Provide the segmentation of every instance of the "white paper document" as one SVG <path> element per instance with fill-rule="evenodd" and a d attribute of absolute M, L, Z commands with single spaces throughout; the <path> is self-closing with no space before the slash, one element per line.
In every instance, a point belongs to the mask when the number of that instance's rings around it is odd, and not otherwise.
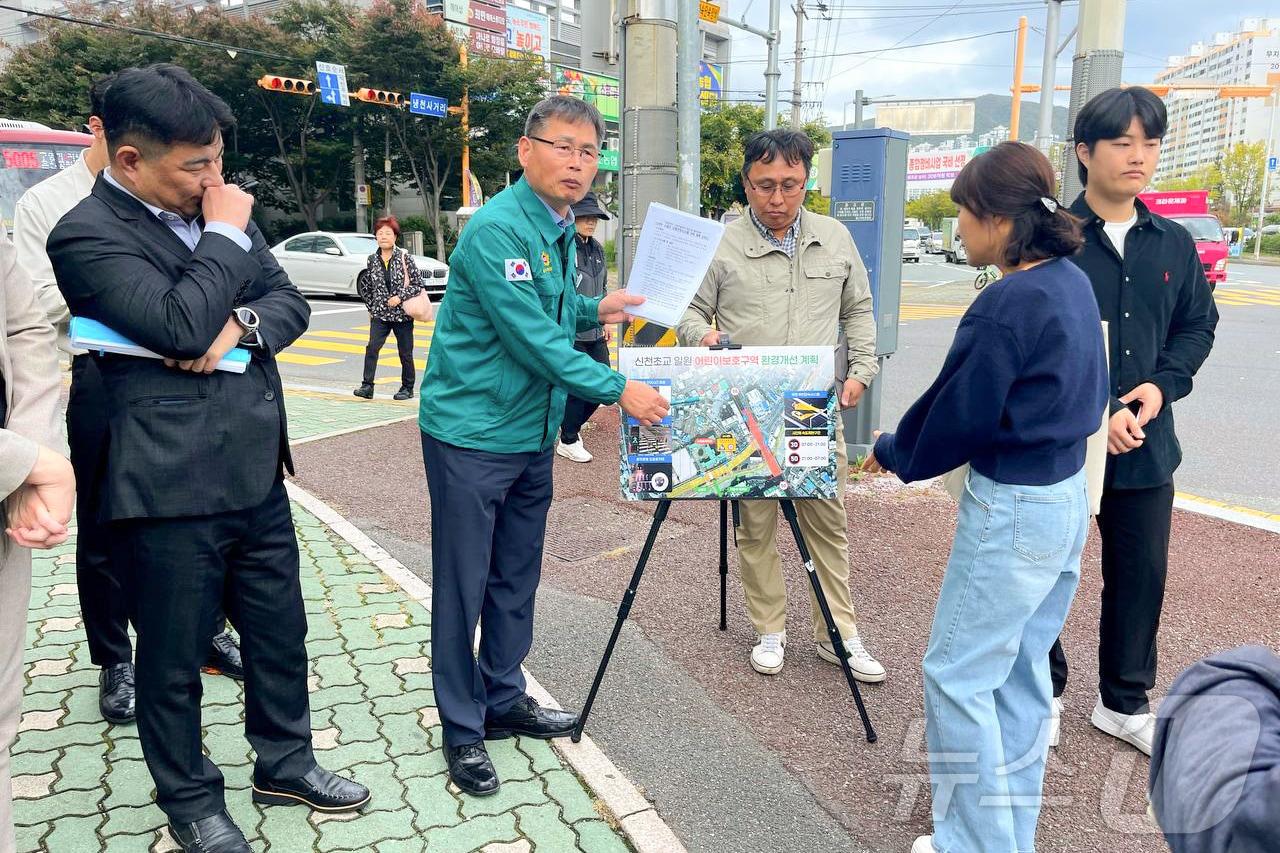
<path fill-rule="evenodd" d="M 686 213 L 658 203 L 650 203 L 637 245 L 636 254 L 625 286 L 629 293 L 646 297 L 645 303 L 628 308 L 630 314 L 667 327 L 675 327 L 696 294 L 711 263 L 724 231 L 721 223 Z"/>

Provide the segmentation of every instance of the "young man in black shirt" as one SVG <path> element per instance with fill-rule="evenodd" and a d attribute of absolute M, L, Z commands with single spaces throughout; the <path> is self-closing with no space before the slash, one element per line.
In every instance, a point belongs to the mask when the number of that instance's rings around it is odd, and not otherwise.
<path fill-rule="evenodd" d="M 1070 211 L 1084 220 L 1085 248 L 1074 260 L 1090 279 L 1101 313 L 1109 328 L 1111 403 L 1108 464 L 1098 525 L 1101 536 L 1103 586 L 1099 653 L 1100 695 L 1091 718 L 1093 725 L 1150 755 L 1155 725 L 1146 694 L 1155 685 L 1157 634 L 1164 593 L 1174 492 L 1172 474 L 1182 459 L 1171 404 L 1191 392 L 1193 378 L 1212 348 L 1218 313 L 1192 238 L 1182 227 L 1150 212 L 1136 195 L 1148 185 L 1155 170 L 1168 119 L 1163 102 L 1146 88 L 1131 87 L 1107 90 L 1089 101 L 1078 115 L 1074 131 L 1081 181 L 1086 187 Z M 1055 697 L 1051 743 L 1055 743 L 1068 666 L 1059 642 L 1050 653 Z"/>

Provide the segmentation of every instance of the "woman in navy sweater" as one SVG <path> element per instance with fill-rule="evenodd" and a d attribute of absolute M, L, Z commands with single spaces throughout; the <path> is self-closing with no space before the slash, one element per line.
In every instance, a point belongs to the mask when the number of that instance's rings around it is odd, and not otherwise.
<path fill-rule="evenodd" d="M 1004 277 L 981 292 L 962 319 L 938 378 L 901 419 L 897 432 L 879 435 L 865 468 L 889 471 L 907 482 L 930 478 L 969 464 L 953 548 L 943 580 L 924 663 L 926 727 L 933 790 L 934 834 L 917 839 L 912 853 L 1021 853 L 1034 850 L 1050 718 L 1051 684 L 1046 656 L 1065 621 L 1077 584 L 1088 519 L 1084 466 L 1086 439 L 1098 430 L 1107 401 L 1107 369 L 1099 312 L 1087 277 L 1067 258 L 1083 245 L 1079 223 L 1053 200 L 1054 176 L 1048 160 L 1032 146 L 1010 141 L 974 159 L 961 172 L 951 190 L 971 266 L 999 265 Z"/>

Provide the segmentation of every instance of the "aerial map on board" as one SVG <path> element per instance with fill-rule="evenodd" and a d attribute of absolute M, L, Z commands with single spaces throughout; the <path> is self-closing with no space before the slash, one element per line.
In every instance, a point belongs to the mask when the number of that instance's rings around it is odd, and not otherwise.
<path fill-rule="evenodd" d="M 834 351 L 825 347 L 746 347 L 735 349 L 620 347 L 619 369 L 627 378 L 647 382 L 671 400 L 670 414 L 662 423 L 646 427 L 628 416 L 622 422 L 620 481 L 623 497 L 630 500 L 680 499 L 829 498 L 838 493 L 834 445 L 837 401 L 834 389 Z"/>

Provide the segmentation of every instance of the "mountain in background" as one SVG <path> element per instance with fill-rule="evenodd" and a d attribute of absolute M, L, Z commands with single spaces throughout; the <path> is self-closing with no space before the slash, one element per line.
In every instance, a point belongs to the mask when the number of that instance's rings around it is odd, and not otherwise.
<path fill-rule="evenodd" d="M 967 135 L 976 138 L 1000 126 L 1008 126 L 1012 101 L 1011 95 L 986 94 L 975 97 L 975 121 L 973 133 Z M 1019 140 L 1030 142 L 1034 140 L 1039 118 L 1039 102 L 1023 97 L 1021 104 L 1021 111 Z M 1061 106 L 1054 106 L 1053 133 L 1059 139 L 1065 139 L 1068 117 L 1068 108 Z M 959 137 L 950 136 L 914 136 L 912 142 L 936 144 Z M 864 119 L 861 127 L 870 128 L 877 126 L 874 117 Z M 836 130 L 841 128 L 837 125 L 831 129 Z"/>

